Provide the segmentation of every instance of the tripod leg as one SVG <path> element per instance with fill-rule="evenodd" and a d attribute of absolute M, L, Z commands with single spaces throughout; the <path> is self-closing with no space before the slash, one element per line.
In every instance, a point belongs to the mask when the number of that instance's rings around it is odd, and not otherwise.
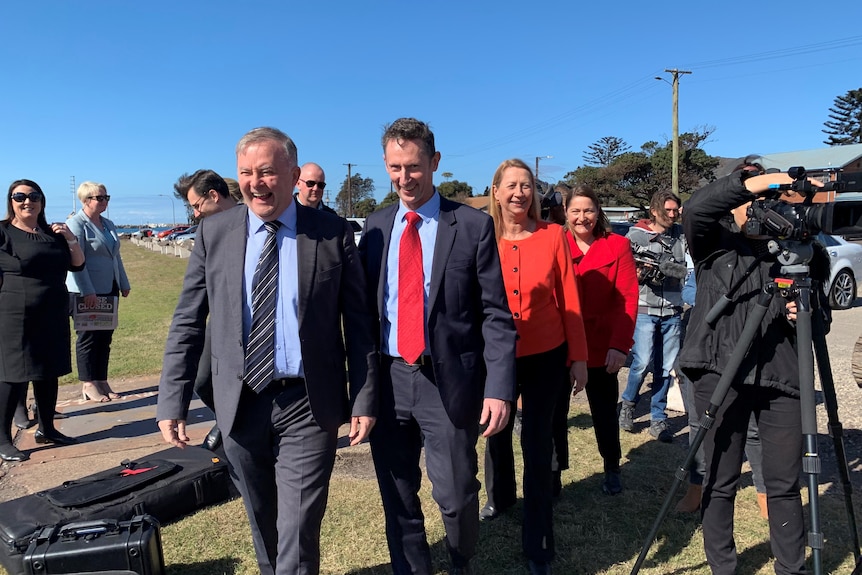
<path fill-rule="evenodd" d="M 715 414 L 725 399 L 732 383 L 759 329 L 775 290 L 774 284 L 770 283 L 764 287 L 754 308 L 754 312 L 747 318 L 741 336 L 734 349 L 710 399 L 710 403 L 701 420 L 701 427 L 690 446 L 683 465 L 676 470 L 673 483 L 655 520 L 650 532 L 632 569 L 631 575 L 636 575 L 642 565 L 663 521 L 670 509 L 677 491 L 693 461 L 697 450 L 715 421 Z"/>
<path fill-rule="evenodd" d="M 801 412 L 801 421 L 804 450 L 802 468 L 808 479 L 810 527 L 808 537 L 808 543 L 811 548 L 815 575 L 822 575 L 822 559 L 823 537 L 820 525 L 818 480 L 821 466 L 817 443 L 816 404 L 814 389 L 814 365 L 810 292 L 810 280 L 798 282 L 796 325 Z"/>
<path fill-rule="evenodd" d="M 860 561 L 860 545 L 852 497 L 852 487 L 844 442 L 843 428 L 838 415 L 838 404 L 828 351 L 825 333 L 825 327 L 823 318 L 819 311 L 815 311 L 812 319 L 813 343 L 817 366 L 820 378 L 828 420 L 828 428 L 833 441 L 838 469 L 843 488 L 845 507 L 847 513 L 849 530 L 851 537 L 852 549 L 857 565 Z"/>

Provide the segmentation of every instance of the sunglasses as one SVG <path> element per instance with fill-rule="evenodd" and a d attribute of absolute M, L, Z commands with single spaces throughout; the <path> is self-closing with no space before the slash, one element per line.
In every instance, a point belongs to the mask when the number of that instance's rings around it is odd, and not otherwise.
<path fill-rule="evenodd" d="M 87 199 L 91 200 L 95 200 L 100 203 L 106 202 L 110 200 L 112 196 L 108 195 L 103 195 L 99 196 L 88 196 Z"/>
<path fill-rule="evenodd" d="M 210 199 L 208 192 L 207 194 L 201 197 L 198 201 L 193 204 L 191 204 L 192 209 L 195 211 L 200 211 L 200 209 L 205 202 L 209 199 Z"/>
<path fill-rule="evenodd" d="M 318 186 L 320 190 L 324 190 L 327 183 L 323 181 L 307 180 L 302 180 L 300 177 L 300 181 L 304 182 L 308 188 L 313 188 L 316 186 Z"/>
<path fill-rule="evenodd" d="M 16 192 L 11 195 L 11 199 L 16 202 L 21 203 L 28 199 L 32 202 L 41 202 L 43 198 L 43 194 L 36 191 L 34 191 L 26 194 L 22 192 Z"/>

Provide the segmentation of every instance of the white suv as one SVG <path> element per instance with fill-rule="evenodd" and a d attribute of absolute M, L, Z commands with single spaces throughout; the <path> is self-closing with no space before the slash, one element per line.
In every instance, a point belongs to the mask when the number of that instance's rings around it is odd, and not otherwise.
<path fill-rule="evenodd" d="M 355 244 L 358 245 L 360 239 L 364 228 L 365 222 L 365 218 L 348 217 L 346 219 L 350 224 L 354 232 L 354 236 Z"/>

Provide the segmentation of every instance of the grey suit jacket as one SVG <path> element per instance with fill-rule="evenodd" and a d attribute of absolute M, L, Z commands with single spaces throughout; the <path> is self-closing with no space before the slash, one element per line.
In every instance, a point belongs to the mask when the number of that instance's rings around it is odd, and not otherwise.
<path fill-rule="evenodd" d="M 353 234 L 346 221 L 327 213 L 297 205 L 297 246 L 299 298 L 298 313 L 300 343 L 308 395 L 314 418 L 321 428 L 334 430 L 350 416 L 377 416 L 377 376 L 379 361 L 373 335 L 374 318 L 366 301 L 365 278 L 353 240 Z M 157 419 L 185 419 L 203 345 L 207 316 L 210 316 L 214 399 L 217 424 L 228 435 L 232 429 L 243 385 L 245 355 L 242 328 L 243 276 L 248 220 L 247 208 L 239 207 L 206 218 L 201 222 L 167 340 L 157 408 Z M 345 359 L 349 369 L 345 374 Z"/>
<path fill-rule="evenodd" d="M 464 427 L 480 418 L 483 397 L 513 401 L 515 397 L 515 366 L 516 332 L 513 320 L 507 303 L 492 219 L 488 215 L 463 204 L 442 197 L 426 313 L 426 323 L 435 378 L 447 413 L 455 426 Z M 375 212 L 368 216 L 359 249 L 368 280 L 369 300 L 376 303 L 375 313 L 382 312 L 386 273 L 385 266 L 395 214 L 398 208 L 397 204 Z M 382 321 L 377 332 L 378 343 L 382 337 Z"/>
<path fill-rule="evenodd" d="M 107 294 L 111 292 L 115 281 L 122 292 L 131 288 L 120 255 L 120 242 L 114 223 L 105 218 L 101 219 L 106 232 L 97 228 L 83 211 L 80 210 L 66 221 L 67 225 L 77 238 L 84 252 L 85 260 L 85 267 L 82 271 L 71 272 L 67 275 L 66 284 L 69 292 L 84 294 Z M 110 234 L 114 240 L 113 247 L 105 240 L 104 233 Z"/>

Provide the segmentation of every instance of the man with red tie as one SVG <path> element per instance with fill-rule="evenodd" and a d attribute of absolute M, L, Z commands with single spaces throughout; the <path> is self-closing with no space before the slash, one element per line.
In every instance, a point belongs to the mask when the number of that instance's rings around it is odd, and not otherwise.
<path fill-rule="evenodd" d="M 370 214 L 358 249 L 367 274 L 369 300 L 375 302 L 380 321 L 380 405 L 377 423 L 371 434 L 371 447 L 385 512 L 387 537 L 394 575 L 433 573 L 418 493 L 421 479 L 420 456 L 424 446 L 427 475 L 433 486 L 433 496 L 441 510 L 451 562 L 449 574 L 468 574 L 478 539 L 478 465 L 475 447 L 481 425 L 487 438 L 506 427 L 515 393 L 515 329 L 506 300 L 492 220 L 485 213 L 439 196 L 432 183 L 440 159 L 431 130 L 424 122 L 404 117 L 387 126 L 382 139 L 385 165 L 401 202 Z"/>

